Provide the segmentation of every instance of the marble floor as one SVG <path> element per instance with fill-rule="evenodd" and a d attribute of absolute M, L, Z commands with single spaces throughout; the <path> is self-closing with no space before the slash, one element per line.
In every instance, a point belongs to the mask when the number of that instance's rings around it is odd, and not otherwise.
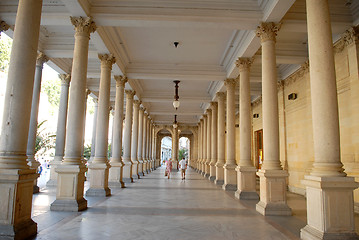
<path fill-rule="evenodd" d="M 85 211 L 73 213 L 65 212 L 51 212 L 48 207 L 55 199 L 56 189 L 43 187 L 40 193 L 33 195 L 33 219 L 38 225 L 38 234 L 34 239 L 44 240 L 49 239 L 53 240 L 62 239 L 103 239 L 138 240 L 142 239 L 159 240 L 222 239 L 299 239 L 299 230 L 306 225 L 306 212 L 305 199 L 299 195 L 288 193 L 288 203 L 293 209 L 293 217 L 264 217 L 255 211 L 256 201 L 240 201 L 234 198 L 234 193 L 224 191 L 191 169 L 188 170 L 186 180 L 181 180 L 180 172 L 173 172 L 171 179 L 164 178 L 164 169 L 163 166 L 124 188 L 112 188 L 112 196 L 104 198 L 96 197 L 87 197 L 89 209 Z"/>

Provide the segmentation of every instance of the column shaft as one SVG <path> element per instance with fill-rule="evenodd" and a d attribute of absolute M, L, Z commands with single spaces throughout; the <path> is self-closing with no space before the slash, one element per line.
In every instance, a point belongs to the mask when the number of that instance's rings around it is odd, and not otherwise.
<path fill-rule="evenodd" d="M 139 163 L 138 164 L 138 169 L 139 175 L 140 175 L 144 176 L 143 161 L 143 154 L 142 156 L 143 148 L 143 140 L 144 132 L 143 134 L 144 128 L 144 111 L 142 107 L 141 107 L 139 111 L 139 122 L 138 137 L 138 141 L 137 158 Z"/>
<path fill-rule="evenodd" d="M 122 136 L 123 132 L 124 104 L 124 91 L 125 85 L 127 81 L 127 78 L 122 76 L 114 76 L 116 83 L 115 111 L 114 119 L 113 124 L 113 135 L 112 152 L 112 156 L 110 162 L 111 167 L 109 173 L 109 182 L 110 186 L 119 186 L 124 187 L 122 167 L 123 166 L 122 157 Z"/>
<path fill-rule="evenodd" d="M 355 234 L 353 190 L 359 186 L 352 177 L 347 177 L 343 170 L 340 158 L 340 145 L 339 122 L 336 81 L 331 25 L 328 0 L 306 0 L 307 16 L 308 38 L 312 111 L 313 136 L 314 144 L 314 162 L 312 171 L 310 175 L 305 177 L 303 182 L 306 186 L 307 200 L 307 225 L 301 229 L 301 239 L 355 239 L 359 237 Z"/>
<path fill-rule="evenodd" d="M 0 187 L 2 190 L 0 196 L 1 207 L 3 206 L 0 211 L 1 226 L 0 238 L 8 238 L 21 239 L 30 238 L 37 234 L 37 225 L 31 218 L 33 183 L 38 176 L 35 169 L 29 169 L 26 160 L 26 155 L 32 95 L 34 80 L 35 66 L 38 44 L 42 4 L 42 0 L 19 0 L 16 18 L 16 27 L 14 31 L 13 44 L 11 54 L 4 106 L 3 119 L 1 127 L 0 152 Z"/>
<path fill-rule="evenodd" d="M 126 96 L 126 113 L 125 120 L 124 139 L 123 160 L 124 165 L 123 168 L 123 181 L 126 182 L 133 182 L 132 173 L 131 151 L 131 140 L 133 109 L 133 100 L 135 93 L 134 91 L 130 90 L 125 90 Z"/>
<path fill-rule="evenodd" d="M 214 181 L 216 178 L 216 169 L 215 165 L 217 160 L 217 150 L 218 152 L 217 143 L 217 137 L 218 131 L 217 133 L 218 121 L 218 106 L 217 102 L 211 102 L 212 115 L 211 126 L 211 153 L 210 172 L 210 178 L 209 176 L 210 181 Z"/>
<path fill-rule="evenodd" d="M 57 166 L 61 163 L 64 156 L 65 144 L 66 129 L 67 113 L 68 107 L 69 85 L 72 77 L 68 74 L 60 74 L 59 76 L 61 80 L 61 88 L 59 108 L 58 115 L 57 129 L 56 136 L 55 157 L 50 164 L 50 178 L 46 185 L 49 186 L 57 186 L 57 174 L 55 170 Z"/>
<path fill-rule="evenodd" d="M 143 163 L 143 171 L 147 173 L 148 173 L 147 168 L 148 161 L 147 158 L 146 154 L 147 146 L 147 128 L 148 114 L 146 113 L 144 113 L 143 120 L 143 140 L 142 149 Z"/>
<path fill-rule="evenodd" d="M 138 147 L 138 143 L 139 123 L 139 108 L 141 103 L 139 100 L 135 100 L 134 102 L 133 109 L 133 119 L 131 143 L 131 152 L 132 172 L 132 178 L 140 179 L 139 178 L 138 161 L 137 157 Z"/>
<path fill-rule="evenodd" d="M 215 183 L 218 185 L 223 185 L 224 183 L 224 169 L 223 167 L 225 163 L 225 110 L 225 93 L 221 92 L 219 92 L 215 95 L 217 96 L 218 104 L 218 133 L 217 131 L 218 139 L 218 146 L 217 144 L 218 152 L 218 159 L 215 166 L 216 166 L 216 178 Z"/>
<path fill-rule="evenodd" d="M 207 124 L 206 128 L 207 134 L 206 133 L 207 141 L 207 158 L 205 164 L 205 177 L 208 178 L 209 178 L 210 174 L 210 170 L 211 154 L 211 131 L 212 123 L 211 125 L 212 119 L 212 111 L 211 109 L 207 109 Z"/>
<path fill-rule="evenodd" d="M 237 175 L 235 171 L 236 166 L 235 155 L 235 93 L 236 79 L 226 79 L 225 83 L 227 90 L 227 113 L 226 120 L 227 118 L 226 133 L 227 138 L 226 141 L 226 162 L 224 166 L 224 180 L 223 189 L 233 191 L 237 189 Z"/>
<path fill-rule="evenodd" d="M 98 107 L 98 99 L 94 99 L 94 113 L 93 124 L 92 133 L 91 150 L 91 154 L 89 162 L 91 162 L 93 159 L 95 155 L 96 141 L 96 135 L 97 125 Z"/>

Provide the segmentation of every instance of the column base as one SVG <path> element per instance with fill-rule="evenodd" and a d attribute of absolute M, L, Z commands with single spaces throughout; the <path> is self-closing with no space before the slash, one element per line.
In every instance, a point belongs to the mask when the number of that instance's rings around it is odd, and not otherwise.
<path fill-rule="evenodd" d="M 118 187 L 125 188 L 125 184 L 122 179 L 122 168 L 123 164 L 120 162 L 110 162 L 111 167 L 109 170 L 109 180 L 108 185 L 111 187 Z"/>
<path fill-rule="evenodd" d="M 287 204 L 286 199 L 286 178 L 288 177 L 288 173 L 283 170 L 260 170 L 257 174 L 260 178 L 260 202 L 256 206 L 256 210 L 260 213 L 265 216 L 269 215 L 282 216 L 288 216 L 292 215 L 292 211 Z"/>
<path fill-rule="evenodd" d="M 40 189 L 37 185 L 37 180 L 34 181 L 33 190 L 33 194 L 39 193 L 40 191 Z"/>
<path fill-rule="evenodd" d="M 216 185 L 223 185 L 224 183 L 224 167 L 223 169 L 224 163 L 216 163 L 215 166 L 216 173 L 216 177 L 215 181 L 214 181 Z"/>
<path fill-rule="evenodd" d="M 132 165 L 132 178 L 135 179 L 140 179 L 140 176 L 138 172 L 138 162 L 136 161 L 137 162 L 133 162 Z"/>
<path fill-rule="evenodd" d="M 55 156 L 55 157 L 50 163 L 50 178 L 48 182 L 46 184 L 47 187 L 53 187 L 57 185 L 57 174 L 55 170 L 57 166 L 61 164 L 63 156 Z"/>
<path fill-rule="evenodd" d="M 103 163 L 97 163 L 96 160 L 97 158 L 95 157 L 93 162 L 88 166 L 91 171 L 90 183 L 90 187 L 86 192 L 86 196 L 102 197 L 111 195 L 111 191 L 108 187 L 108 183 L 109 169 L 110 165 L 107 162 Z"/>
<path fill-rule="evenodd" d="M 81 211 L 87 209 L 87 200 L 83 198 L 86 167 L 83 164 L 79 165 L 67 165 L 61 164 L 55 169 L 58 174 L 58 178 L 56 200 L 51 204 L 50 209 L 52 211 L 68 211 L 72 212 Z"/>
<path fill-rule="evenodd" d="M 237 165 L 233 164 L 226 164 L 223 166 L 224 170 L 224 183 L 222 187 L 223 190 L 230 191 L 236 191 L 237 189 L 237 174 L 235 169 Z"/>
<path fill-rule="evenodd" d="M 237 190 L 235 194 L 235 197 L 239 199 L 255 200 L 259 200 L 259 196 L 256 191 L 256 169 L 255 167 L 247 166 L 246 167 L 242 166 L 238 166 L 236 169 L 237 173 Z"/>
<path fill-rule="evenodd" d="M 209 179 L 212 183 L 216 178 L 216 170 L 215 163 L 212 163 L 211 161 L 210 168 L 210 174 Z"/>
<path fill-rule="evenodd" d="M 222 186 L 224 184 L 224 180 L 222 179 L 223 180 L 219 180 L 215 179 L 214 182 L 216 185 Z"/>
<path fill-rule="evenodd" d="M 34 169 L 26 169 L 22 170 L 16 169 L 0 169 L 0 201 L 3 211 L 1 212 L 0 239 L 28 239 L 37 234 L 37 225 L 31 218 L 32 201 L 33 191 L 33 181 L 39 176 Z"/>
<path fill-rule="evenodd" d="M 353 192 L 358 186 L 353 177 L 328 177 L 306 176 L 302 183 L 306 185 L 307 203 L 307 226 L 301 229 L 301 238 L 304 239 L 358 239 L 356 232 L 355 234 Z"/>
<path fill-rule="evenodd" d="M 141 161 L 139 161 L 138 166 L 138 174 L 141 176 L 145 176 L 143 169 L 143 162 Z"/>
<path fill-rule="evenodd" d="M 122 168 L 122 181 L 125 183 L 133 183 L 132 172 L 132 163 L 128 161 L 129 162 L 124 162 Z"/>

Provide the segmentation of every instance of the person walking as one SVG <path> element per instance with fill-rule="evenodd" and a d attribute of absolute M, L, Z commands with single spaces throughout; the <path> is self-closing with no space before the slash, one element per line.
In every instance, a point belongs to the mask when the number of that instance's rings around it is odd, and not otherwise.
<path fill-rule="evenodd" d="M 172 162 L 170 158 L 167 162 L 166 160 L 166 171 L 168 179 L 170 179 L 170 174 L 172 170 Z"/>
<path fill-rule="evenodd" d="M 181 171 L 182 180 L 186 179 L 185 178 L 185 175 L 187 167 L 187 162 L 184 157 L 179 163 L 179 164 Z"/>

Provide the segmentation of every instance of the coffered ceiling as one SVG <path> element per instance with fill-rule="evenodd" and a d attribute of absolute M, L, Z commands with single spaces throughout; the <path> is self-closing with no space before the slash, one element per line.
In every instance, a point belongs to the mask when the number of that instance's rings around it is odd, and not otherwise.
<path fill-rule="evenodd" d="M 136 98 L 140 99 L 155 122 L 159 124 L 170 124 L 173 120 L 173 115 L 177 114 L 179 123 L 192 125 L 196 124 L 207 107 L 209 102 L 214 100 L 216 91 L 224 91 L 223 80 L 227 78 L 237 78 L 238 72 L 234 64 L 238 57 L 255 57 L 251 72 L 251 90 L 252 100 L 261 95 L 261 69 L 260 42 L 255 35 L 255 28 L 263 21 L 283 22 L 277 41 L 277 56 L 278 80 L 283 79 L 297 69 L 308 58 L 305 7 L 305 0 L 133 0 L 44 0 L 41 27 L 39 49 L 51 58 L 49 65 L 61 73 L 70 73 L 74 46 L 74 29 L 70 21 L 70 16 L 92 16 L 98 28 L 91 36 L 89 53 L 88 76 L 88 86 L 94 97 L 98 97 L 100 72 L 99 53 L 113 53 L 117 61 L 113 68 L 113 75 L 125 75 L 130 79 L 125 88 L 136 90 Z M 334 40 L 348 28 L 359 23 L 359 1 L 330 0 Z M 18 1 L 14 0 L 0 0 L 0 19 L 14 26 Z M 179 91 L 181 106 L 176 112 L 172 105 L 174 94 L 174 80 L 180 80 Z M 112 79 L 111 102 L 115 100 L 115 83 Z M 174 42 L 179 42 L 178 48 L 174 47 Z"/>

